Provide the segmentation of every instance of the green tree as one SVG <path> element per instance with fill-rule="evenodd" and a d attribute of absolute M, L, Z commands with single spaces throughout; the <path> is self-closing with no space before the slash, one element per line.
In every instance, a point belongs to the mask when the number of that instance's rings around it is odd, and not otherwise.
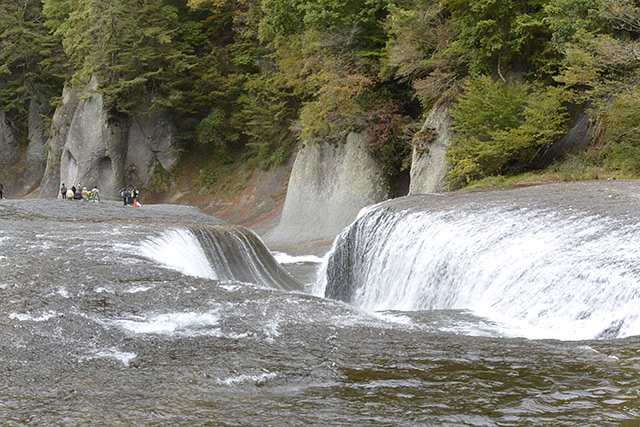
<path fill-rule="evenodd" d="M 199 0 L 188 2 L 194 11 L 200 14 L 200 25 L 207 36 L 207 46 L 199 57 L 193 72 L 197 82 L 192 98 L 199 99 L 204 111 L 209 111 L 208 115 L 201 120 L 196 129 L 198 141 L 217 150 L 224 149 L 237 151 L 241 148 L 245 149 L 244 157 L 264 168 L 287 159 L 292 149 L 293 135 L 290 130 L 291 123 L 297 115 L 298 104 L 296 96 L 292 94 L 291 85 L 274 63 L 272 52 L 258 37 L 258 28 L 263 15 L 260 2 L 255 0 L 237 1 L 215 0 Z"/>
<path fill-rule="evenodd" d="M 388 38 L 386 45 L 386 56 L 382 59 L 381 78 L 398 80 L 412 85 L 425 108 L 429 108 L 435 102 L 448 90 L 453 87 L 463 68 L 459 57 L 449 56 L 445 54 L 455 34 L 456 29 L 449 15 L 443 11 L 440 2 L 433 0 L 412 0 L 414 1 L 391 3 L 388 8 L 389 12 L 385 22 L 385 28 Z"/>
<path fill-rule="evenodd" d="M 571 94 L 562 87 L 536 87 L 516 82 L 505 83 L 486 76 L 479 76 L 470 79 L 465 83 L 462 94 L 451 110 L 455 135 L 448 153 L 452 166 L 447 178 L 452 187 L 458 188 L 471 182 L 488 176 L 515 173 L 534 168 L 536 158 L 561 137 L 566 131 L 568 116 L 565 105 L 571 98 Z"/>
<path fill-rule="evenodd" d="M 48 33 L 48 29 L 43 25 L 42 6 L 40 0 L 5 0 L 0 3 L 0 101 L 7 112 L 16 129 L 23 135 L 26 133 L 27 114 L 29 102 L 36 98 L 50 99 L 60 94 L 64 79 L 68 72 L 65 66 L 65 59 L 59 39 Z"/>
<path fill-rule="evenodd" d="M 550 47 L 550 31 L 544 21 L 544 1 L 538 0 L 517 1 L 509 0 L 443 0 L 443 7 L 449 12 L 457 30 L 456 36 L 448 49 L 448 55 L 462 58 L 472 73 L 491 73 L 503 79 L 507 71 L 529 72 L 541 68 L 555 53 Z"/>
<path fill-rule="evenodd" d="M 75 70 L 73 81 L 77 84 L 85 84 L 91 76 L 97 76 L 101 83 L 100 90 L 105 96 L 106 104 L 112 113 L 126 114 L 144 98 L 148 98 L 152 104 L 166 108 L 173 107 L 181 101 L 181 86 L 194 63 L 187 44 L 183 42 L 177 8 L 158 0 L 44 0 L 44 10 L 47 22 L 56 36 L 61 38 L 65 51 Z"/>

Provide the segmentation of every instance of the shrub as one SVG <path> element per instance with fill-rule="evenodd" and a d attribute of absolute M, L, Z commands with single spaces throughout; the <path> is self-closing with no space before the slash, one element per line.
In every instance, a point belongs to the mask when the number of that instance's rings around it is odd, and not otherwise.
<path fill-rule="evenodd" d="M 612 97 L 611 102 L 601 115 L 604 128 L 603 140 L 604 148 L 601 153 L 601 157 L 605 166 L 612 169 L 631 174 L 640 173 L 640 120 L 640 87 L 632 86 Z"/>
<path fill-rule="evenodd" d="M 537 88 L 525 83 L 507 83 L 496 81 L 487 76 L 479 76 L 470 79 L 463 87 L 463 92 L 458 102 L 452 107 L 451 114 L 453 121 L 452 127 L 455 133 L 448 155 L 452 168 L 447 178 L 452 187 L 459 188 L 473 181 L 489 176 L 514 174 L 534 168 L 536 160 L 540 154 L 565 133 L 568 115 L 564 105 L 570 98 L 570 93 L 562 87 Z"/>

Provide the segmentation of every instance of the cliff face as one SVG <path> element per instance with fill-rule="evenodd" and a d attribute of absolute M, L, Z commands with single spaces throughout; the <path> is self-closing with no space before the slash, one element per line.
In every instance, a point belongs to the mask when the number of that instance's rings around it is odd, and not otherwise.
<path fill-rule="evenodd" d="M 413 150 L 410 174 L 410 185 L 409 194 L 425 194 L 443 191 L 447 189 L 445 178 L 448 168 L 446 157 L 446 152 L 451 142 L 450 118 L 446 107 L 438 106 L 430 113 L 416 139 Z"/>
<path fill-rule="evenodd" d="M 54 113 L 51 135 L 48 142 L 50 148 L 47 160 L 47 167 L 40 190 L 40 197 L 57 197 L 61 183 L 90 187 L 97 186 L 104 195 L 117 196 L 121 188 L 127 186 L 141 187 L 149 182 L 157 165 L 170 172 L 176 164 L 179 156 L 171 149 L 175 132 L 173 123 L 160 112 L 139 110 L 132 118 L 116 120 L 108 117 L 102 95 L 94 91 L 99 87 L 95 77 L 85 91 L 81 93 L 71 89 L 65 89 L 62 104 Z"/>
<path fill-rule="evenodd" d="M 52 109 L 49 105 L 48 100 L 43 99 L 39 96 L 37 96 L 29 102 L 28 127 L 28 143 L 26 155 L 26 162 L 24 176 L 25 192 L 43 176 L 46 168 L 47 158 L 47 128 L 44 122 L 43 117 L 51 116 Z"/>
<path fill-rule="evenodd" d="M 352 222 L 363 207 L 385 200 L 389 197 L 389 188 L 387 178 L 382 169 L 364 146 L 364 135 L 351 132 L 344 144 L 333 145 L 327 144 L 308 144 L 300 149 L 294 164 L 279 225 L 265 238 L 269 241 L 304 242 L 303 245 L 314 239 L 320 241 L 332 240 L 347 225 Z"/>
<path fill-rule="evenodd" d="M 124 162 L 126 151 L 125 131 L 120 121 L 109 121 L 104 107 L 102 95 L 94 93 L 89 96 L 83 93 L 74 113 L 63 149 L 61 157 L 60 180 L 69 186 L 78 184 L 89 188 L 95 185 L 104 193 L 116 196 L 118 190 L 124 183 Z M 87 90 L 97 89 L 97 83 L 94 79 Z"/>
<path fill-rule="evenodd" d="M 0 105 L 0 183 L 3 183 L 6 191 L 7 195 L 11 195 L 13 191 L 12 187 L 15 183 L 14 178 L 15 174 L 14 170 L 19 161 L 19 156 L 18 145 L 14 134 L 6 118 L 5 110 Z"/>
<path fill-rule="evenodd" d="M 48 153 L 46 167 L 40 188 L 40 195 L 43 197 L 56 197 L 61 184 L 60 179 L 60 170 L 62 154 L 74 114 L 78 106 L 78 93 L 70 88 L 63 88 L 62 104 L 55 110 L 52 120 L 50 133 L 48 141 Z"/>

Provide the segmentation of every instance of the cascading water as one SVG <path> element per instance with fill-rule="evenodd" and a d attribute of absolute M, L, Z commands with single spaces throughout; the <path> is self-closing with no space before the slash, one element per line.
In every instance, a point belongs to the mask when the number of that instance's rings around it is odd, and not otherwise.
<path fill-rule="evenodd" d="M 325 266 L 326 296 L 348 302 L 368 310 L 400 310 L 465 309 L 508 326 L 510 333 L 533 338 L 582 339 L 623 337 L 640 334 L 640 228 L 637 222 L 609 215 L 606 210 L 552 209 L 507 198 L 503 203 L 458 204 L 455 208 L 431 209 L 426 201 L 399 205 L 389 202 L 367 210 L 339 236 Z"/>
<path fill-rule="evenodd" d="M 141 242 L 139 250 L 142 255 L 170 268 L 174 269 L 188 275 L 198 277 L 213 279 L 218 279 L 218 276 L 211 266 L 203 249 L 196 237 L 189 229 L 171 229 L 166 231 L 161 235 Z"/>
<path fill-rule="evenodd" d="M 97 204 L 75 201 L 27 199 L 0 202 L 0 364 L 2 390 L 0 420 L 9 425 L 129 425 L 170 425 L 218 423 L 222 425 L 448 425 L 519 426 L 635 425 L 640 417 L 639 337 L 605 340 L 565 341 L 511 339 L 491 322 L 464 309 L 372 313 L 340 302 L 282 290 L 289 283 L 257 236 L 241 228 L 226 226 L 192 209 L 171 205 L 148 205 L 136 210 L 111 200 Z M 567 300 L 566 317 L 586 322 L 608 314 L 609 307 L 621 316 L 602 321 L 603 326 L 621 318 L 625 322 L 611 328 L 610 336 L 631 334 L 633 303 L 640 196 L 633 185 L 617 182 L 618 193 L 605 202 L 576 183 L 566 187 L 577 197 L 552 197 L 556 187 L 546 186 L 541 194 L 502 192 L 401 199 L 367 212 L 338 241 L 328 269 L 331 278 L 327 291 L 371 308 L 469 307 L 497 318 L 531 313 L 534 320 L 565 316 L 556 306 Z M 276 255 L 308 281 L 318 258 Z M 576 276 L 588 290 L 560 285 Z M 603 184 L 588 183 L 602 193 Z M 520 322 L 533 328 L 524 315 Z M 433 282 L 418 281 L 433 276 Z"/>
<path fill-rule="evenodd" d="M 222 226 L 213 226 L 189 227 L 169 230 L 158 236 L 142 242 L 139 249 L 142 255 L 170 268 L 192 276 L 220 280 L 232 280 L 257 284 L 278 289 L 301 291 L 303 286 L 278 264 L 259 237 L 250 230 L 242 227 Z"/>

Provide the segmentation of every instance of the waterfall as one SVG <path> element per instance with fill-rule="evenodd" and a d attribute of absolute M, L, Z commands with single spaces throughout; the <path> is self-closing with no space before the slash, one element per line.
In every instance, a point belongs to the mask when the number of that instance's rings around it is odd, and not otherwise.
<path fill-rule="evenodd" d="M 384 203 L 364 211 L 355 222 L 340 234 L 325 265 L 323 276 L 326 297 L 345 301 L 368 310 L 401 310 L 464 309 L 509 326 L 523 336 L 534 338 L 578 339 L 623 337 L 640 334 L 640 228 L 635 218 L 610 216 L 607 210 L 552 209 L 531 203 L 518 203 L 516 198 L 506 198 L 509 203 L 479 202 L 472 194 L 461 206 L 458 199 L 447 209 L 442 202 L 435 208 L 427 207 L 421 202 Z"/>
<path fill-rule="evenodd" d="M 190 231 L 185 229 L 169 229 L 159 236 L 145 240 L 140 244 L 139 251 L 144 257 L 151 259 L 160 264 L 188 275 L 198 277 L 212 279 L 218 279 L 218 276 L 212 268 L 202 247 L 199 243 L 195 235 Z"/>
<path fill-rule="evenodd" d="M 302 287 L 285 269 L 280 266 L 258 236 L 250 230 L 242 227 L 222 226 L 203 226 L 167 230 L 161 235 L 142 242 L 139 249 L 142 255 L 168 267 L 193 276 L 221 280 L 232 280 L 256 284 L 279 289 L 301 291 Z"/>

